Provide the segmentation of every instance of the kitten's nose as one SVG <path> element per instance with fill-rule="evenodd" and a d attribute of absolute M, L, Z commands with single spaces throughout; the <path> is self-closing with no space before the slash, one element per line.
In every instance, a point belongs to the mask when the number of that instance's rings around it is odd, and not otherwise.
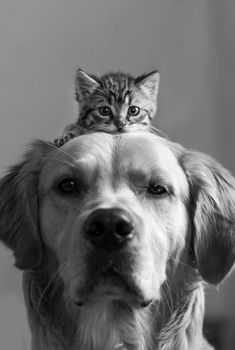
<path fill-rule="evenodd" d="M 116 124 L 118 131 L 122 131 L 126 125 L 126 121 L 118 121 Z"/>

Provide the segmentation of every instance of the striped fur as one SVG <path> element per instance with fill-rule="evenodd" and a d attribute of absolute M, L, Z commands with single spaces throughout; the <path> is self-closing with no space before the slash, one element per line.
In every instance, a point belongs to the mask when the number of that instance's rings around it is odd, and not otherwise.
<path fill-rule="evenodd" d="M 85 128 L 91 130 L 113 131 L 118 130 L 119 125 L 126 124 L 124 130 L 136 123 L 140 129 L 143 126 L 149 126 L 150 122 L 153 118 L 157 110 L 157 101 L 159 78 L 158 72 L 153 72 L 147 75 L 136 78 L 136 79 L 129 75 L 121 72 L 112 72 L 104 75 L 100 78 L 92 78 L 91 86 L 84 85 L 84 80 L 89 78 L 83 71 L 78 70 L 76 78 L 76 96 L 79 103 L 80 101 L 80 111 L 78 120 L 78 124 Z M 111 107 L 113 114 L 106 119 L 101 117 L 98 108 L 105 105 Z M 139 115 L 135 116 L 128 115 L 128 108 L 133 105 L 139 107 L 140 111 Z"/>
<path fill-rule="evenodd" d="M 61 136 L 54 142 L 60 146 L 75 136 L 96 131 L 101 131 L 109 133 L 121 132 L 125 132 L 149 129 L 152 121 L 157 112 L 157 102 L 159 87 L 159 73 L 156 71 L 135 78 L 128 74 L 121 72 L 111 72 L 99 77 L 93 75 L 89 75 L 80 69 L 77 72 L 75 81 L 76 93 L 76 99 L 79 104 L 79 115 L 75 124 L 68 125 Z M 105 116 L 100 113 L 100 108 L 105 106 L 110 108 L 111 113 Z M 135 116 L 130 111 L 130 107 L 137 108 L 138 112 Z"/>

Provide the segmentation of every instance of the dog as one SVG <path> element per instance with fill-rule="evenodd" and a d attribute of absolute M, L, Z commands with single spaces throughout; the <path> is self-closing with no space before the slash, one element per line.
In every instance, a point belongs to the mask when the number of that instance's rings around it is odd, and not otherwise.
<path fill-rule="evenodd" d="M 14 252 L 15 265 L 23 271 L 23 289 L 32 339 L 31 350 L 112 350 L 116 349 L 135 350 L 208 350 L 212 348 L 203 336 L 202 330 L 204 310 L 204 283 L 218 285 L 232 269 L 235 258 L 235 180 L 229 172 L 209 156 L 190 150 L 150 132 L 135 132 L 116 135 L 97 133 L 79 136 L 59 148 L 50 143 L 38 140 L 33 143 L 20 163 L 12 167 L 0 182 L 0 240 Z"/>

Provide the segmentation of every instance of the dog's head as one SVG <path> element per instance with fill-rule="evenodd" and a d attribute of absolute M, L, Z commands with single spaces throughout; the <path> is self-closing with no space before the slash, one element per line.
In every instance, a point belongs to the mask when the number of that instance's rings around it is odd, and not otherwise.
<path fill-rule="evenodd" d="M 57 272 L 62 280 L 65 288 L 65 294 L 77 304 L 87 304 L 104 300 L 114 300 L 140 307 L 160 298 L 162 285 L 181 262 L 191 266 L 196 275 L 211 283 L 218 284 L 231 269 L 235 258 L 235 185 L 233 177 L 213 159 L 193 151 L 188 151 L 178 145 L 150 133 L 137 133 L 118 135 L 110 135 L 98 133 L 77 137 L 60 148 L 41 142 L 35 143 L 21 164 L 14 167 L 0 182 L 0 239 L 14 251 L 17 267 L 26 270 L 40 270 L 50 260 L 54 260 L 59 268 Z"/>

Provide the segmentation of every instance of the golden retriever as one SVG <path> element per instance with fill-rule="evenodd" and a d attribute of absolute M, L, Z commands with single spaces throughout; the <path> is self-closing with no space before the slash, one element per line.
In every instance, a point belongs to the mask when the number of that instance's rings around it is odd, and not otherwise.
<path fill-rule="evenodd" d="M 32 350 L 112 350 L 116 349 L 137 350 L 205 350 L 212 349 L 202 335 L 204 307 L 203 280 L 216 285 L 231 271 L 235 258 L 235 182 L 233 177 L 212 158 L 194 151 L 190 151 L 157 135 L 145 132 L 134 133 L 114 135 L 96 133 L 77 137 L 60 148 L 56 148 L 53 144 L 37 141 L 32 145 L 21 163 L 11 168 L 9 172 L 0 182 L 0 239 L 13 250 L 17 267 L 24 271 L 23 286 L 32 338 Z"/>

